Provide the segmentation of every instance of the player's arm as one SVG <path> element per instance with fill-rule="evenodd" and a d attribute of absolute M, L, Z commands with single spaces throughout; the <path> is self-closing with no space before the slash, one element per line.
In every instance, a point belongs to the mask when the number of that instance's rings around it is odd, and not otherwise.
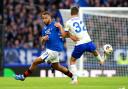
<path fill-rule="evenodd" d="M 74 42 L 79 41 L 79 38 L 74 35 L 73 35 L 68 32 L 68 34 L 69 38 L 73 40 Z"/>
<path fill-rule="evenodd" d="M 75 36 L 70 34 L 68 30 L 67 32 L 67 30 L 65 32 L 61 24 L 60 23 L 56 23 L 55 26 L 59 28 L 61 32 L 63 38 L 64 37 L 68 37 L 74 41 L 78 41 L 79 40 L 78 37 Z M 66 29 L 70 30 L 69 29 L 68 26 L 66 26 Z"/>
<path fill-rule="evenodd" d="M 62 26 L 58 21 L 56 24 L 55 22 L 55 26 L 59 28 L 60 31 L 63 38 L 67 37 L 68 35 L 68 33 L 64 31 L 63 27 Z"/>
<path fill-rule="evenodd" d="M 65 24 L 65 32 L 67 33 L 67 37 L 68 37 L 74 41 L 75 42 L 79 40 L 78 37 L 77 37 L 74 35 L 70 33 L 70 31 L 72 28 L 70 26 L 70 22 L 67 21 Z"/>
<path fill-rule="evenodd" d="M 43 46 L 48 39 L 49 39 L 48 35 L 40 37 L 40 40 L 41 42 Z"/>

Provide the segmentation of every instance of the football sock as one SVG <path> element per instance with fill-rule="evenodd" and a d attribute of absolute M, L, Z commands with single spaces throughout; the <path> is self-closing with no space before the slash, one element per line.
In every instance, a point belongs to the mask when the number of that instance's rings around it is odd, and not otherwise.
<path fill-rule="evenodd" d="M 76 64 L 72 64 L 74 65 L 70 65 L 70 69 L 72 73 L 74 78 L 77 80 L 77 69 Z"/>
<path fill-rule="evenodd" d="M 29 70 L 25 71 L 23 75 L 25 76 L 23 77 L 28 77 L 32 72 L 32 71 L 28 69 Z"/>
<path fill-rule="evenodd" d="M 71 78 L 72 78 L 73 75 L 69 70 L 65 73 L 64 74 L 66 75 Z"/>
<path fill-rule="evenodd" d="M 105 61 L 107 59 L 109 55 L 108 55 L 104 52 L 103 58 L 104 58 Z"/>
<path fill-rule="evenodd" d="M 97 57 L 96 55 L 96 59 L 98 59 L 100 61 L 104 61 L 104 57 L 103 59 L 99 54 Z"/>

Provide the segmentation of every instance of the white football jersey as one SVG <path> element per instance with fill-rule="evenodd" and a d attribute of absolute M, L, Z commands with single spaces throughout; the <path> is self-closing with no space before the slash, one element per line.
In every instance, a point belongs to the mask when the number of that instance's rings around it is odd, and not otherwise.
<path fill-rule="evenodd" d="M 91 41 L 91 39 L 87 31 L 86 27 L 85 27 L 83 22 L 81 21 L 79 17 L 75 17 L 70 19 L 66 22 L 65 27 L 65 31 L 67 31 L 71 34 L 74 35 L 79 38 L 79 41 L 76 42 L 76 45 L 87 43 Z"/>

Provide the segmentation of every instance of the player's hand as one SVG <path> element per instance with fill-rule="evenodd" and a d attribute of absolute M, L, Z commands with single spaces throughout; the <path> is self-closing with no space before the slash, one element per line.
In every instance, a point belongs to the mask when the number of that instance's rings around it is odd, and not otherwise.
<path fill-rule="evenodd" d="M 57 21 L 54 25 L 59 28 L 62 28 L 62 25 L 58 22 Z"/>
<path fill-rule="evenodd" d="M 41 41 L 45 41 L 49 40 L 49 36 L 47 35 L 45 37 L 44 35 L 41 39 L 43 40 Z"/>

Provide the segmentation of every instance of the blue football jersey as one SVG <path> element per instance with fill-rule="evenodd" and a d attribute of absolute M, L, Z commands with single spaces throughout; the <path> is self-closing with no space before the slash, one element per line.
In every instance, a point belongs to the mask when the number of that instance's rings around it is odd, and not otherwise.
<path fill-rule="evenodd" d="M 60 31 L 57 27 L 55 27 L 54 23 L 55 25 L 55 21 L 53 21 L 48 25 L 44 26 L 44 28 L 42 30 L 42 36 L 48 35 L 49 39 L 46 41 L 45 46 L 47 48 L 54 51 L 63 51 L 63 44 Z"/>

